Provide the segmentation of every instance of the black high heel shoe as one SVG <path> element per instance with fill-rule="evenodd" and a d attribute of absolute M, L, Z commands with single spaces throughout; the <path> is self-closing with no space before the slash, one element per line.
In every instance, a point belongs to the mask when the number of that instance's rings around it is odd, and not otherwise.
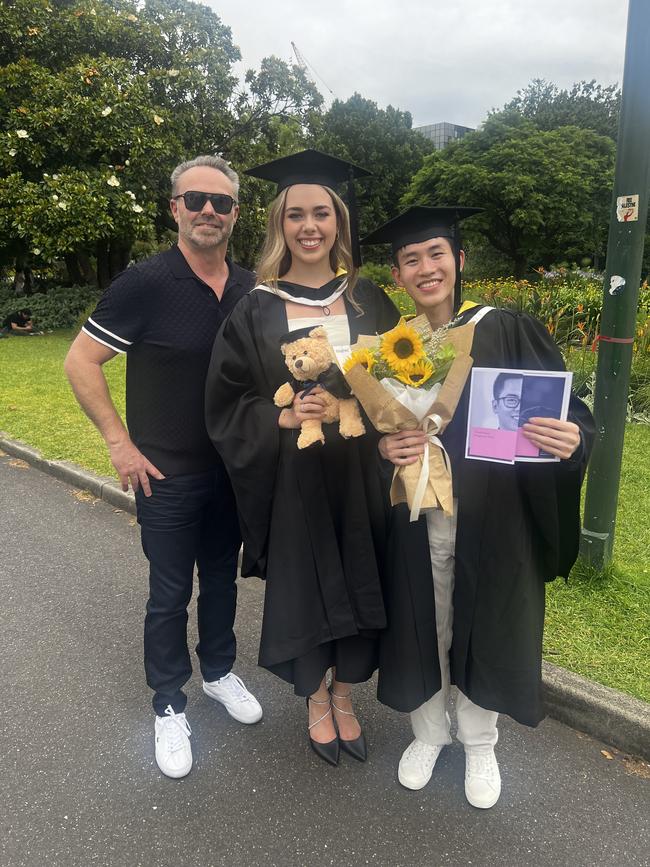
<path fill-rule="evenodd" d="M 346 740 L 339 736 L 340 748 L 359 761 L 366 761 L 367 757 L 367 746 L 364 734 L 362 732 L 355 740 Z M 330 690 L 331 694 L 331 704 L 337 712 L 352 716 L 357 716 L 354 712 L 344 710 L 335 704 L 333 698 L 349 698 L 351 694 L 349 691 L 346 695 L 339 695 Z"/>
<path fill-rule="evenodd" d="M 328 709 L 325 714 L 313 723 L 308 726 L 308 736 L 311 747 L 318 756 L 329 764 L 334 766 L 338 766 L 340 751 L 338 734 L 332 741 L 324 743 L 314 741 L 309 733 L 313 727 L 324 720 L 327 716 L 332 714 L 331 702 L 331 698 L 321 701 L 307 696 L 306 703 L 309 711 L 309 702 L 311 701 L 315 704 L 325 704 L 329 705 Z"/>

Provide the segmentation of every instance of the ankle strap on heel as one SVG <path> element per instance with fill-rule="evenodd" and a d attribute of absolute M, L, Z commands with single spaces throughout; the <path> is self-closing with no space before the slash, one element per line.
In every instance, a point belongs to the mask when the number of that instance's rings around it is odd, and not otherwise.
<path fill-rule="evenodd" d="M 329 705 L 327 710 L 319 719 L 312 723 L 308 725 L 308 731 L 332 714 L 332 704 L 331 697 L 328 697 L 328 699 L 322 700 L 318 700 L 308 696 L 308 702 L 313 702 L 314 704 Z"/>
<path fill-rule="evenodd" d="M 330 689 L 331 700 L 331 704 L 339 713 L 356 717 L 356 713 L 353 711 L 348 711 L 341 708 L 334 702 L 333 698 L 345 699 L 351 697 L 351 690 L 346 694 L 338 694 L 331 690 Z"/>

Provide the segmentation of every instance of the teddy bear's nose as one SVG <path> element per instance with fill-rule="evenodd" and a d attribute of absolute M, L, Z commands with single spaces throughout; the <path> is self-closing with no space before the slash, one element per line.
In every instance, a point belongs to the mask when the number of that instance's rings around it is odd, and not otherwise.
<path fill-rule="evenodd" d="M 295 366 L 298 368 L 302 368 L 303 364 L 303 360 L 299 359 L 297 361 L 296 359 Z"/>

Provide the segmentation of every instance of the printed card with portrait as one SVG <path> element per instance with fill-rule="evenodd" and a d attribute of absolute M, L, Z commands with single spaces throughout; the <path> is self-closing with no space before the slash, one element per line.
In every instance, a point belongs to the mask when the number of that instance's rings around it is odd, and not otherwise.
<path fill-rule="evenodd" d="M 568 410 L 572 377 L 572 372 L 538 371 L 515 369 L 473 368 L 471 375 L 466 449 L 465 458 L 511 464 L 518 462 L 557 462 L 558 458 L 537 448 L 524 435 L 522 426 L 532 418 L 553 418 L 566 421 Z"/>

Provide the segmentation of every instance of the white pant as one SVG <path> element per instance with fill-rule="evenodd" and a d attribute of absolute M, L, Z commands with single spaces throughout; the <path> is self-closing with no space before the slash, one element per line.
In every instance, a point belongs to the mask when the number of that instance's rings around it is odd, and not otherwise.
<path fill-rule="evenodd" d="M 413 733 L 417 739 L 431 745 L 451 744 L 450 721 L 447 709 L 450 690 L 450 676 L 449 653 L 452 641 L 455 548 L 457 501 L 454 501 L 454 517 L 447 516 L 439 509 L 430 511 L 426 515 L 434 589 L 436 624 L 442 683 L 441 690 L 430 699 L 410 714 Z M 466 747 L 494 745 L 497 741 L 498 735 L 496 726 L 498 714 L 478 706 L 458 690 L 456 704 L 456 710 L 458 726 L 457 737 Z"/>

